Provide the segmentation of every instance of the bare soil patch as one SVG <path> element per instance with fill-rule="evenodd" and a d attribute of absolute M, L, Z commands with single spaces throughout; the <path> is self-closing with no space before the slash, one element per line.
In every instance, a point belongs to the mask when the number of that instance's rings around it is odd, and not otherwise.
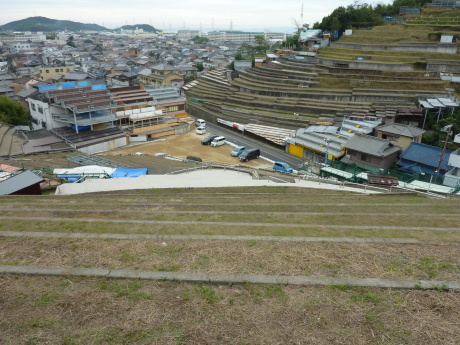
<path fill-rule="evenodd" d="M 153 155 L 157 153 L 167 153 L 175 157 L 186 158 L 186 156 L 199 156 L 203 161 L 223 163 L 233 165 L 242 165 L 256 167 L 272 167 L 269 162 L 261 158 L 241 163 L 237 157 L 233 157 L 229 154 L 234 148 L 228 144 L 218 147 L 212 147 L 209 145 L 202 145 L 200 141 L 210 134 L 200 135 L 193 132 L 183 134 L 170 136 L 154 141 L 135 145 L 106 152 L 105 155 L 128 155 L 140 152 L 144 154 Z"/>

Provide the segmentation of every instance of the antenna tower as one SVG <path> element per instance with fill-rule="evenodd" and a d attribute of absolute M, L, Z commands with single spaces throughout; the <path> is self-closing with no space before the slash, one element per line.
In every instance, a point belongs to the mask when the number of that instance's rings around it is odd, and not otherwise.
<path fill-rule="evenodd" d="M 303 25 L 304 21 L 303 13 L 304 5 L 302 2 L 301 11 L 301 23 L 299 24 Z"/>
<path fill-rule="evenodd" d="M 230 31 L 233 31 L 233 21 L 231 18 L 230 23 Z"/>

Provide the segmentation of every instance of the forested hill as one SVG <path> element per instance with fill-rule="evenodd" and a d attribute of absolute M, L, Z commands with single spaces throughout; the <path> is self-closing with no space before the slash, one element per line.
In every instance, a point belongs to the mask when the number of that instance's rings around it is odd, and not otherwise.
<path fill-rule="evenodd" d="M 59 20 L 42 17 L 31 17 L 24 19 L 8 23 L 0 27 L 0 31 L 30 31 L 35 32 L 39 31 L 46 32 L 52 32 L 68 30 L 69 31 L 79 31 L 83 30 L 94 31 L 99 31 L 108 30 L 104 27 L 96 24 L 87 24 L 66 20 Z"/>

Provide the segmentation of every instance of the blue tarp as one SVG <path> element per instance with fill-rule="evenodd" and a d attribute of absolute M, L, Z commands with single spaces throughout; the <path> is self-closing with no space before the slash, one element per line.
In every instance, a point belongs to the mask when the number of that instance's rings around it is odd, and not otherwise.
<path fill-rule="evenodd" d="M 91 90 L 106 90 L 107 88 L 105 84 L 96 84 L 98 85 L 93 85 L 91 86 Z"/>
<path fill-rule="evenodd" d="M 81 130 L 91 129 L 91 126 L 89 125 L 87 126 L 78 126 L 78 130 L 80 131 Z M 71 128 L 75 131 L 76 131 L 76 127 L 74 124 L 72 126 L 71 124 Z"/>
<path fill-rule="evenodd" d="M 43 85 L 38 87 L 39 91 L 39 92 L 43 92 L 55 90 L 59 87 L 58 86 L 54 84 L 50 85 Z"/>
<path fill-rule="evenodd" d="M 78 81 L 77 84 L 78 87 L 82 87 L 89 86 L 91 84 L 90 81 Z"/>
<path fill-rule="evenodd" d="M 75 88 L 76 85 L 75 82 L 64 82 L 66 83 L 62 83 L 61 86 L 63 89 L 68 88 Z"/>
<path fill-rule="evenodd" d="M 110 175 L 113 178 L 132 177 L 137 177 L 147 175 L 148 169 L 146 168 L 133 169 L 129 169 L 117 168 L 114 173 Z"/>

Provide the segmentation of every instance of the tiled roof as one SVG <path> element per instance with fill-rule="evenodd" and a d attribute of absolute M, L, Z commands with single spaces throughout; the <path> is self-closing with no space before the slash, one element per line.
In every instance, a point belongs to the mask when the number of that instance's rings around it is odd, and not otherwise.
<path fill-rule="evenodd" d="M 402 162 L 406 161 L 420 164 L 437 169 L 442 152 L 442 148 L 424 144 L 412 142 L 406 150 L 402 154 L 400 158 Z M 453 168 L 448 164 L 450 155 L 452 151 L 447 149 L 444 154 L 441 166 L 441 170 L 449 170 Z"/>
<path fill-rule="evenodd" d="M 388 139 L 383 139 L 367 135 L 361 134 L 357 134 L 349 139 L 345 146 L 348 150 L 349 149 L 379 157 L 386 157 L 392 154 L 401 150 L 401 147 L 391 144 Z"/>
<path fill-rule="evenodd" d="M 424 130 L 414 126 L 403 124 L 395 123 L 391 123 L 393 124 L 389 124 L 377 127 L 376 130 L 384 131 L 385 132 L 402 136 L 413 138 L 417 137 L 421 135 L 426 132 Z"/>

